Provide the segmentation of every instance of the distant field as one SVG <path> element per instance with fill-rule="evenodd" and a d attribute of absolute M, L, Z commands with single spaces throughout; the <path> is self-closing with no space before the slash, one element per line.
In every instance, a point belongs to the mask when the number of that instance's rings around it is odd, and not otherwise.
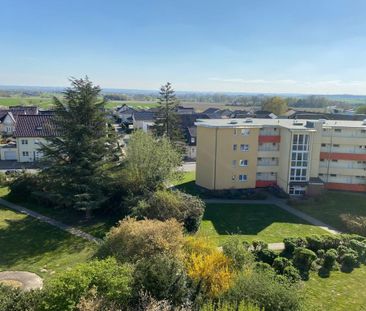
<path fill-rule="evenodd" d="M 50 97 L 45 97 L 47 98 L 41 97 L 0 97 L 0 106 L 7 106 L 28 105 L 34 105 L 43 108 L 47 108 L 51 106 L 52 104 L 52 98 Z"/>
<path fill-rule="evenodd" d="M 156 102 L 146 101 L 109 101 L 106 106 L 106 108 L 114 108 L 122 105 L 125 104 L 131 107 L 143 109 L 152 108 L 157 106 L 158 105 Z"/>

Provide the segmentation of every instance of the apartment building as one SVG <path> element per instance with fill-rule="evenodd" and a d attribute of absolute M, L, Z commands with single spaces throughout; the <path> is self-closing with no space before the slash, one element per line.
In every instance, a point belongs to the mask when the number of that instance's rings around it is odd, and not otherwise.
<path fill-rule="evenodd" d="M 366 121 L 314 120 L 263 119 L 221 119 L 199 120 L 195 123 L 197 127 L 197 157 L 196 184 L 209 189 L 240 189 L 262 187 L 277 185 L 291 195 L 300 195 L 319 191 L 323 188 L 354 191 L 366 191 Z"/>

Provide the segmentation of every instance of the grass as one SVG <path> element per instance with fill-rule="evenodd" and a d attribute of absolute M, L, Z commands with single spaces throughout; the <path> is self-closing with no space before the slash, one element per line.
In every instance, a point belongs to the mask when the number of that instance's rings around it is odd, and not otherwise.
<path fill-rule="evenodd" d="M 90 258 L 94 253 L 96 249 L 96 244 L 74 236 L 50 225 L 41 222 L 23 214 L 15 212 L 4 207 L 0 206 L 0 270 L 24 270 L 33 272 L 38 274 L 45 279 L 49 278 L 54 272 L 62 271 L 78 263 L 83 262 Z"/>
<path fill-rule="evenodd" d="M 98 238 L 103 238 L 110 228 L 116 224 L 122 217 L 122 216 L 115 213 L 107 213 L 109 212 L 101 213 L 95 213 L 94 217 L 89 220 L 85 220 L 85 213 L 72 209 L 67 209 L 47 207 L 30 200 L 25 201 L 20 198 L 16 198 L 10 195 L 7 188 L 3 187 L 4 188 L 0 188 L 0 196 L 9 201 L 20 205 L 42 214 L 43 215 L 53 218 L 68 225 L 73 226 L 90 234 Z"/>
<path fill-rule="evenodd" d="M 250 241 L 257 240 L 262 240 L 268 243 L 281 242 L 286 237 L 296 237 L 305 236 L 313 234 L 326 234 L 327 232 L 300 219 L 282 210 L 274 205 L 246 204 L 207 204 L 203 220 L 197 235 L 203 237 L 207 238 L 217 245 L 221 245 L 228 239 L 233 236 L 237 236 L 244 240 Z"/>
<path fill-rule="evenodd" d="M 311 198 L 307 200 L 297 201 L 291 202 L 291 205 L 295 208 L 308 214 L 342 231 L 347 232 L 347 229 L 342 221 L 340 216 L 347 213 L 356 216 L 366 216 L 366 195 L 361 193 L 338 192 L 334 191 L 330 191 L 317 198 Z"/>
<path fill-rule="evenodd" d="M 6 106 L 27 105 L 33 105 L 37 106 L 41 108 L 49 108 L 52 104 L 52 98 L 48 97 L 37 97 L 33 96 L 35 97 L 0 97 L 0 106 Z"/>
<path fill-rule="evenodd" d="M 352 311 L 366 310 L 366 297 L 365 290 L 366 266 L 362 265 L 361 267 L 354 270 L 350 273 L 345 273 L 338 271 L 333 271 L 329 278 L 321 278 L 314 273 L 310 277 L 309 281 L 304 282 L 305 298 L 306 300 L 307 310 L 311 311 L 316 310 L 324 310 L 341 311 L 345 310 Z"/>

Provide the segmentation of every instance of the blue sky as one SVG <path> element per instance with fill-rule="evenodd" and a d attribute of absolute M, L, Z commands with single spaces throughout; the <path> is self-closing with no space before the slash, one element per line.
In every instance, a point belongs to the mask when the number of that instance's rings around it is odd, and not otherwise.
<path fill-rule="evenodd" d="M 68 84 L 68 77 L 88 76 L 103 87 L 121 88 L 156 89 L 167 81 L 172 82 L 176 90 L 188 91 L 281 92 L 325 94 L 336 93 L 366 94 L 366 0 L 249 0 L 129 0 L 106 0 L 102 1 L 84 0 L 0 0 L 0 84 L 13 85 L 63 86 Z"/>

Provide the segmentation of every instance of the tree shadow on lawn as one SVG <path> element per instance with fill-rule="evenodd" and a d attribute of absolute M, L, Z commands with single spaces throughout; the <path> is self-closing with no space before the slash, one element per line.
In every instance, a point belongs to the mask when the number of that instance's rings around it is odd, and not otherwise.
<path fill-rule="evenodd" d="M 203 218 L 203 220 L 211 221 L 217 233 L 221 235 L 241 234 L 244 235 L 256 235 L 269 226 L 274 223 L 308 224 L 308 223 L 299 218 L 288 213 L 273 205 L 259 205 L 229 204 L 207 204 Z"/>
<path fill-rule="evenodd" d="M 5 219 L 4 221 L 7 225 L 5 228 L 0 228 L 0 265 L 5 266 L 10 266 L 36 258 L 43 255 L 47 256 L 51 253 L 54 252 L 61 255 L 63 253 L 79 253 L 91 243 L 88 241 L 75 237 L 68 233 L 44 223 L 42 223 L 28 216 L 18 220 L 13 220 Z"/>

